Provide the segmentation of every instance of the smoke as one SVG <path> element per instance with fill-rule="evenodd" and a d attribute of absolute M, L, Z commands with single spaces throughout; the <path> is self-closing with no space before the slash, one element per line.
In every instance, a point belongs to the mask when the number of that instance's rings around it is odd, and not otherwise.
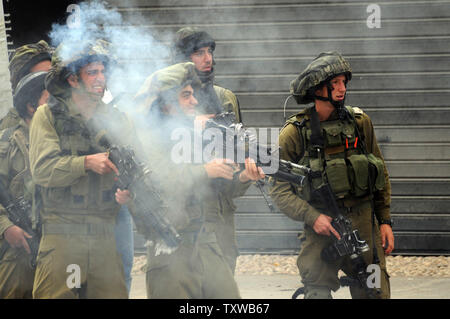
<path fill-rule="evenodd" d="M 174 32 L 158 32 L 157 36 L 152 33 L 152 22 L 133 12 L 132 18 L 128 17 L 126 22 L 117 9 L 109 7 L 102 1 L 91 1 L 78 4 L 66 24 L 54 24 L 50 33 L 51 45 L 55 47 L 62 43 L 59 53 L 63 60 L 68 60 L 83 49 L 83 44 L 94 43 L 98 38 L 110 42 L 109 55 L 115 63 L 110 63 L 107 82 L 109 98 L 122 111 L 131 116 L 139 141 L 136 145 L 143 146 L 135 152 L 145 161 L 152 172 L 152 184 L 157 185 L 170 209 L 173 214 L 169 218 L 179 227 L 184 227 L 188 222 L 185 215 L 189 205 L 195 205 L 197 199 L 193 198 L 193 189 L 196 189 L 196 198 L 211 190 L 207 179 L 196 185 L 194 179 L 188 179 L 192 174 L 191 165 L 178 165 L 171 160 L 169 145 L 163 141 L 170 140 L 171 131 L 186 124 L 173 118 L 170 123 L 162 124 L 137 114 L 133 98 L 147 77 L 156 71 L 170 65 L 170 50 L 167 44 L 172 42 Z M 111 130 L 122 126 L 109 123 L 107 130 Z M 121 138 L 121 132 L 111 132 L 114 137 Z"/>
<path fill-rule="evenodd" d="M 114 97 L 118 97 L 124 94 L 128 97 L 133 96 L 139 88 L 145 78 L 155 71 L 168 65 L 168 59 L 170 55 L 170 49 L 163 42 L 171 42 L 170 38 L 157 40 L 147 27 L 152 23 L 136 13 L 133 17 L 133 25 L 125 22 L 121 14 L 114 8 L 107 7 L 105 2 L 99 1 L 90 1 L 81 3 L 75 6 L 72 13 L 68 18 L 66 24 L 53 24 L 49 36 L 52 46 L 57 47 L 60 43 L 65 42 L 60 54 L 63 60 L 69 58 L 82 49 L 81 44 L 91 43 L 97 39 L 102 39 L 110 42 L 110 56 L 115 62 L 109 71 L 108 84 L 109 93 Z M 128 102 L 126 107 L 131 107 Z M 123 111 L 131 111 L 129 108 Z"/>

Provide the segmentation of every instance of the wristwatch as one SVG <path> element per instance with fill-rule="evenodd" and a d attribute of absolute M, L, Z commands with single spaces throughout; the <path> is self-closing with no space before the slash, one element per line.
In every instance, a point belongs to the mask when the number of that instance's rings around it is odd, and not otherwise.
<path fill-rule="evenodd" d="M 392 227 L 393 223 L 393 220 L 391 219 L 379 219 L 379 225 L 386 224 Z"/>

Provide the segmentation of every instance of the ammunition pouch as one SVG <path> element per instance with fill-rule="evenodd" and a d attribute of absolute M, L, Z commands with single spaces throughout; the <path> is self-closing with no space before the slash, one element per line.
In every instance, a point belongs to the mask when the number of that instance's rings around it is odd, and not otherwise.
<path fill-rule="evenodd" d="M 343 158 L 337 158 L 326 161 L 325 171 L 331 188 L 334 194 L 339 198 L 343 198 L 354 197 L 359 198 L 368 196 L 372 192 L 382 190 L 385 185 L 384 170 L 384 165 L 383 161 L 372 154 L 367 155 L 363 154 L 354 154 L 345 159 Z M 304 200 L 311 201 L 314 188 L 317 189 L 322 185 L 322 176 L 318 159 L 310 159 L 310 166 L 314 173 L 308 178 L 303 186 L 297 188 L 297 195 Z"/>

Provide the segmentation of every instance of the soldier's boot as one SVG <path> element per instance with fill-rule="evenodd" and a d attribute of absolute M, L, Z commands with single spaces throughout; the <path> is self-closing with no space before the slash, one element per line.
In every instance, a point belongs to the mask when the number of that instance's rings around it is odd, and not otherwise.
<path fill-rule="evenodd" d="M 331 290 L 331 289 L 325 286 L 317 286 L 305 285 L 305 294 L 304 299 L 332 299 Z"/>

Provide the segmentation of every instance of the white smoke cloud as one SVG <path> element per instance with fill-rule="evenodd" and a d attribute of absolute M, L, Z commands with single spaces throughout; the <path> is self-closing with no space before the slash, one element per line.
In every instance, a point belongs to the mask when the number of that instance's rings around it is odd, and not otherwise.
<path fill-rule="evenodd" d="M 155 71 L 168 65 L 168 59 L 170 55 L 170 49 L 160 40 L 156 40 L 149 28 L 140 27 L 151 25 L 151 21 L 146 20 L 137 13 L 133 18 L 134 24 L 126 23 L 118 10 L 107 6 L 105 2 L 96 0 L 96 1 L 83 2 L 72 6 L 73 12 L 68 18 L 66 24 L 53 24 L 49 36 L 51 45 L 55 47 L 64 42 L 64 49 L 59 52 L 63 60 L 69 58 L 82 48 L 81 44 L 92 42 L 98 39 L 104 39 L 110 43 L 110 56 L 116 62 L 110 70 L 110 75 L 108 81 L 108 88 L 114 98 L 126 92 L 129 98 L 137 91 L 145 78 Z"/>

